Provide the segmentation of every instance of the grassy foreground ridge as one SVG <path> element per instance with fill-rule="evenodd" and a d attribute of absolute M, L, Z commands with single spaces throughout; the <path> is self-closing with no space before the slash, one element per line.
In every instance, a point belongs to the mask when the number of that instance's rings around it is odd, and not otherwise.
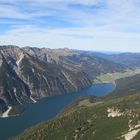
<path fill-rule="evenodd" d="M 25 132 L 13 139 L 16 140 L 94 140 L 92 139 L 99 140 L 139 140 L 140 136 L 140 96 L 139 94 L 134 94 L 136 95 L 132 95 L 116 98 L 118 99 L 95 100 L 92 98 L 86 98 L 81 100 L 70 108 L 68 109 L 59 116 L 53 120 L 46 122 L 45 122 L 25 131 Z"/>

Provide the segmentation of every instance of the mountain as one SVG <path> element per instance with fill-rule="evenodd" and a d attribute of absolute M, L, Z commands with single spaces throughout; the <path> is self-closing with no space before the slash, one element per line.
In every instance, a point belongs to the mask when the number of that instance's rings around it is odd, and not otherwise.
<path fill-rule="evenodd" d="M 44 97 L 68 93 L 80 90 L 86 87 L 91 86 L 93 79 L 98 75 L 102 73 L 108 73 L 124 71 L 127 67 L 123 65 L 115 63 L 109 60 L 88 54 L 80 53 L 79 51 L 71 50 L 66 48 L 62 49 L 55 49 L 39 48 L 27 47 L 21 48 L 17 46 L 7 46 L 0 46 L 0 79 L 1 77 L 0 86 L 0 109 L 1 113 L 6 111 L 10 105 L 15 111 L 12 112 L 14 113 L 17 111 L 17 107 L 22 105 L 26 102 L 34 102 L 39 99 Z"/>
<path fill-rule="evenodd" d="M 139 62 L 140 58 L 140 53 L 125 53 L 111 54 L 96 53 L 94 53 L 95 55 L 109 60 L 117 63 L 125 65 L 131 68 L 139 68 L 140 66 L 140 60 Z"/>
<path fill-rule="evenodd" d="M 58 116 L 54 119 L 47 122 L 44 122 L 32 128 L 28 129 L 20 135 L 12 139 L 15 140 L 57 140 L 94 140 L 92 139 L 99 140 L 139 140 L 140 138 L 140 120 L 139 122 L 140 114 L 140 94 L 136 94 L 134 95 L 128 96 L 115 99 L 106 100 L 89 98 L 83 99 L 78 102 L 70 108 L 66 110 L 62 114 Z"/>
<path fill-rule="evenodd" d="M 118 80 L 116 80 L 116 87 L 115 89 L 109 96 L 111 95 L 112 96 L 118 97 L 119 96 L 124 96 L 132 94 L 135 94 L 140 92 L 140 74 L 138 74 L 136 75 L 124 78 L 122 78 Z"/>
<path fill-rule="evenodd" d="M 116 63 L 113 62 L 109 60 L 107 60 L 103 58 L 87 54 L 80 54 L 78 55 L 68 56 L 68 60 L 69 59 L 76 63 L 77 65 L 80 64 L 79 66 L 80 68 L 81 69 L 87 73 L 92 79 L 95 79 L 97 75 L 108 73 L 120 72 L 124 72 L 127 68 L 126 66 Z"/>
<path fill-rule="evenodd" d="M 115 63 L 109 60 L 93 55 L 89 52 L 83 51 L 71 50 L 66 48 L 62 49 L 48 49 L 44 48 L 40 49 L 38 48 L 24 47 L 26 48 L 22 48 L 32 56 L 36 57 L 42 61 L 42 60 L 46 62 L 46 61 L 50 63 L 56 64 L 64 68 L 66 68 L 70 70 L 81 70 L 88 74 L 93 80 L 97 75 L 104 73 L 122 72 L 123 71 L 129 67 L 127 67 L 121 64 Z"/>
<path fill-rule="evenodd" d="M 110 56 L 109 59 L 110 60 L 114 61 L 115 62 L 121 62 L 119 63 L 124 64 L 128 66 L 133 68 L 134 67 L 140 67 L 140 60 L 139 62 L 140 58 L 140 53 L 121 53 L 123 54 L 114 55 Z"/>
<path fill-rule="evenodd" d="M 29 54 L 23 49 L 16 46 L 1 46 L 0 49 L 0 65 L 0 79 L 1 77 L 0 84 L 0 104 L 1 110 L 3 113 L 6 109 L 7 111 L 8 106 L 14 106 L 19 105 L 25 103 L 23 102 L 36 101 L 33 99 L 39 99 L 48 96 L 62 94 L 70 92 L 79 90 L 86 87 L 90 86 L 91 84 L 90 78 L 87 75 L 87 74 L 82 71 L 78 70 L 73 70 L 67 69 L 55 64 L 42 61 L 36 57 L 34 57 Z"/>

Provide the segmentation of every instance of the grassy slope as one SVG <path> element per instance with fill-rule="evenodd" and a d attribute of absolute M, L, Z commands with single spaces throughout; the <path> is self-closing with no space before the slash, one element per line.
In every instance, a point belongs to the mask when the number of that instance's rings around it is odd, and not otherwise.
<path fill-rule="evenodd" d="M 115 90 L 109 95 L 116 96 L 125 96 L 127 95 L 139 93 L 140 89 L 140 74 L 138 74 L 130 77 L 122 78 L 118 80 L 116 80 L 116 86 Z"/>
<path fill-rule="evenodd" d="M 130 96 L 107 100 L 96 102 L 91 99 L 84 99 L 82 100 L 71 108 L 66 111 L 55 119 L 41 124 L 24 132 L 24 133 L 17 137 L 16 136 L 16 140 L 74 140 L 72 139 L 79 140 L 77 139 L 84 140 L 120 140 L 125 138 L 121 138 L 122 135 L 128 132 L 129 128 L 128 124 L 129 120 L 132 120 L 131 124 L 137 124 L 140 119 L 140 96 L 139 94 L 135 94 Z M 122 116 L 113 118 L 108 116 L 107 108 L 112 108 L 110 107 L 114 107 L 118 109 L 122 112 L 125 114 Z M 132 140 L 138 140 L 140 137 L 140 133 L 138 133 L 138 135 Z"/>
<path fill-rule="evenodd" d="M 118 79 L 127 77 L 132 76 L 138 73 L 140 73 L 139 69 L 131 70 L 130 69 L 125 72 L 118 72 L 112 73 L 102 74 L 96 77 L 96 79 L 92 82 L 97 83 L 108 83 L 113 82 Z"/>

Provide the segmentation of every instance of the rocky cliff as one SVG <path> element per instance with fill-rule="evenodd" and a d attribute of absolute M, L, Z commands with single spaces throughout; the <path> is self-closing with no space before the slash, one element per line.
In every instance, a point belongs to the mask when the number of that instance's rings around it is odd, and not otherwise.
<path fill-rule="evenodd" d="M 75 91 L 81 90 L 81 89 L 86 87 L 91 86 L 92 82 L 91 81 L 98 75 L 102 73 L 110 73 L 118 71 L 123 71 L 127 68 L 124 66 L 102 58 L 82 52 L 74 50 L 70 50 L 66 48 L 62 49 L 55 49 L 39 48 L 27 47 L 21 48 L 17 46 L 12 46 L 0 46 L 0 105 L 0 109 L 1 113 L 7 110 L 9 106 L 16 107 L 20 105 L 22 106 L 24 102 L 34 102 L 39 99 L 44 97 L 68 93 Z"/>
<path fill-rule="evenodd" d="M 0 109 L 3 113 L 6 109 L 7 111 L 8 106 L 12 106 L 21 105 L 25 102 L 35 101 L 37 99 L 48 96 L 62 94 L 80 90 L 81 89 L 87 87 L 91 85 L 91 81 L 89 77 L 85 72 L 75 68 L 76 69 L 69 69 L 58 64 L 57 63 L 55 59 L 53 59 L 49 61 L 50 58 L 46 59 L 41 57 L 44 55 L 38 56 L 34 56 L 31 52 L 24 48 L 20 48 L 16 46 L 0 46 L 0 101 Z"/>

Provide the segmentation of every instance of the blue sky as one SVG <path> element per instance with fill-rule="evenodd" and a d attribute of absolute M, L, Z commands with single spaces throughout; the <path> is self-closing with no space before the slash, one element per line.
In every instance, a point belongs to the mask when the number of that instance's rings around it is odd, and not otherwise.
<path fill-rule="evenodd" d="M 75 0 L 12 0 L 0 0 L 0 44 L 10 44 L 22 46 L 46 47 L 49 48 L 62 48 L 67 47 L 67 48 L 87 50 L 100 51 L 121 51 L 140 52 L 140 0 Z"/>

